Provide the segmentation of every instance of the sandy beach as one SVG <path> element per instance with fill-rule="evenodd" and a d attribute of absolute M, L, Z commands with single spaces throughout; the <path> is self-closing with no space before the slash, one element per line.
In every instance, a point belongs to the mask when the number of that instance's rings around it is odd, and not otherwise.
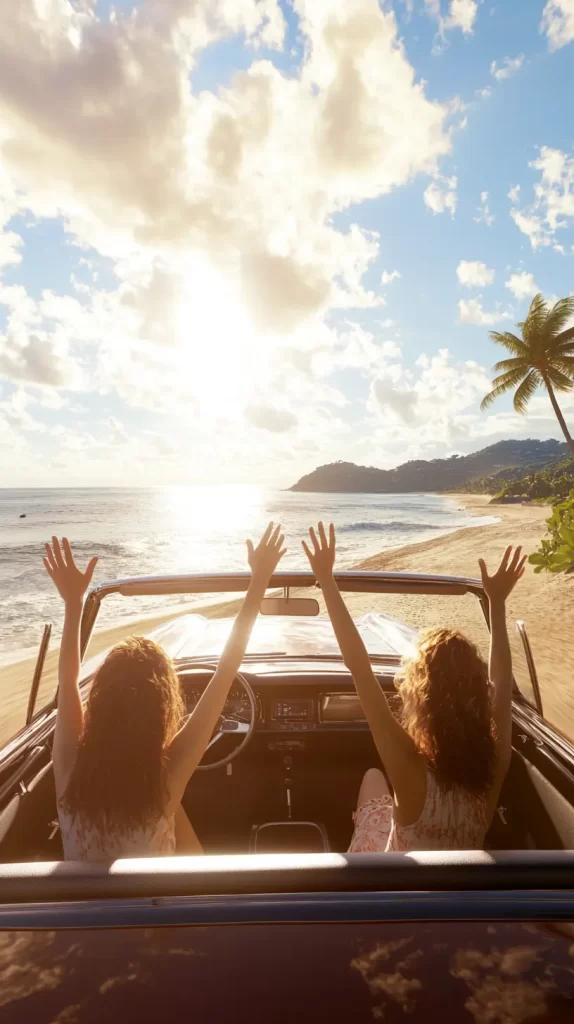
<path fill-rule="evenodd" d="M 536 574 L 528 563 L 525 574 L 508 603 L 509 620 L 523 620 L 530 640 L 542 694 L 545 717 L 574 739 L 574 575 Z M 478 558 L 483 557 L 489 566 L 495 566 L 508 543 L 520 544 L 528 555 L 537 548 L 546 531 L 545 522 L 552 510 L 547 506 L 527 505 L 489 505 L 489 497 L 480 495 L 460 495 L 461 501 L 470 512 L 493 514 L 500 518 L 500 523 L 483 527 L 462 529 L 444 537 L 374 556 L 361 564 L 363 568 L 425 572 L 472 576 L 479 576 Z M 435 599 L 394 597 L 392 614 L 401 619 L 401 602 L 417 602 L 418 619 L 414 624 L 423 628 L 440 624 L 441 606 Z M 484 632 L 475 633 L 478 621 L 471 599 L 448 598 L 457 612 L 447 623 L 463 630 L 480 644 Z M 516 632 L 513 628 L 510 632 L 517 681 L 527 690 L 526 664 Z M 361 594 L 350 601 L 356 615 L 361 609 Z"/>
<path fill-rule="evenodd" d="M 475 514 L 496 515 L 501 521 L 493 525 L 464 528 L 434 539 L 383 552 L 361 563 L 360 568 L 474 576 L 478 575 L 477 559 L 482 555 L 490 565 L 495 563 L 508 543 L 521 544 L 527 553 L 534 551 L 545 532 L 545 520 L 549 514 L 549 507 L 513 505 L 488 506 L 489 498 L 481 495 L 456 495 L 466 508 Z M 547 717 L 569 735 L 574 736 L 574 576 L 536 575 L 528 565 L 525 575 L 509 603 L 509 618 L 525 620 L 538 672 Z M 474 597 L 432 598 L 416 596 L 350 595 L 349 602 L 354 615 L 379 608 L 420 628 L 441 624 L 455 626 L 463 630 L 484 647 L 485 634 Z M 7 741 L 23 725 L 34 662 L 27 660 L 0 668 L 2 703 L 0 743 Z M 174 615 L 170 613 L 95 633 L 88 654 L 93 655 L 111 646 L 130 632 L 146 633 Z M 47 657 L 37 708 L 41 707 L 55 691 L 57 675 L 57 652 L 54 648 Z M 524 658 L 512 630 L 517 680 L 526 687 Z M 203 610 L 210 616 L 232 613 L 237 604 L 229 602 Z"/>

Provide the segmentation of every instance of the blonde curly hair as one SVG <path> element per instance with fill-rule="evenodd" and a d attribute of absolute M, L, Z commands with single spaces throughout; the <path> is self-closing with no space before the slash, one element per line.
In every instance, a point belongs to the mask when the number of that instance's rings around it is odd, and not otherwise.
<path fill-rule="evenodd" d="M 487 665 L 474 645 L 458 631 L 437 627 L 422 635 L 417 653 L 413 658 L 406 660 L 404 677 L 397 685 L 403 701 L 403 724 L 436 776 L 439 786 L 446 790 L 459 786 L 473 793 L 484 793 L 492 783 L 496 759 L 496 739 L 492 715 Z"/>

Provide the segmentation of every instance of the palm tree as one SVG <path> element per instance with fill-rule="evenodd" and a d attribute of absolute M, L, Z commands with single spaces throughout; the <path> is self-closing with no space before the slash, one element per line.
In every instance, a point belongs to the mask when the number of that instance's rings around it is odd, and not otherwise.
<path fill-rule="evenodd" d="M 546 388 L 553 408 L 567 443 L 574 455 L 574 440 L 569 432 L 554 391 L 565 392 L 574 388 L 574 327 L 566 327 L 574 315 L 574 296 L 560 300 L 551 308 L 547 306 L 541 294 L 537 294 L 532 301 L 526 320 L 516 325 L 522 332 L 522 339 L 510 332 L 490 332 L 491 339 L 505 347 L 513 356 L 495 364 L 493 371 L 498 374 L 492 382 L 493 388 L 482 401 L 481 409 L 486 409 L 498 396 L 515 389 L 513 402 L 515 410 L 521 414 L 525 414 L 528 403 L 538 388 L 542 386 Z"/>

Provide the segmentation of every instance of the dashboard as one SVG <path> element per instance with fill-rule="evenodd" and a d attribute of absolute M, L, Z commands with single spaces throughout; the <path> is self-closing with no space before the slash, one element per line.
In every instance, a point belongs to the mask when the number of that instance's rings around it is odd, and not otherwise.
<path fill-rule="evenodd" d="M 340 673 L 332 674 L 302 673 L 258 676 L 255 672 L 243 672 L 254 692 L 257 708 L 256 731 L 263 733 L 321 733 L 369 730 L 362 707 L 350 676 L 342 678 Z M 189 714 L 193 711 L 209 680 L 206 673 L 192 672 L 180 672 L 180 677 Z M 237 684 L 233 684 L 223 714 L 243 722 L 251 722 L 250 702 L 243 688 Z M 402 702 L 393 685 L 393 676 L 379 676 L 380 682 L 387 695 L 392 710 L 399 716 Z"/>

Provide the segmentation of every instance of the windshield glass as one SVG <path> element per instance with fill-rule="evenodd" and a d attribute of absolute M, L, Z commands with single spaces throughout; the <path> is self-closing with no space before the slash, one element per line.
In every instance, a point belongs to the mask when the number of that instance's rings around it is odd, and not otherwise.
<path fill-rule="evenodd" d="M 170 603 L 174 598 L 125 597 L 115 593 L 104 600 L 101 607 L 107 611 L 106 617 L 99 616 L 85 657 L 89 659 L 124 636 L 134 632 L 156 630 L 157 638 L 175 658 L 217 656 L 222 649 L 244 595 L 239 594 L 188 596 L 176 605 Z M 479 601 L 474 595 L 444 595 L 352 593 L 345 592 L 344 596 L 368 651 L 374 657 L 387 657 L 396 660 L 410 653 L 420 631 L 439 625 L 461 630 L 486 653 L 488 649 L 488 632 Z M 302 588 L 291 595 L 316 598 L 319 603 L 320 615 L 307 617 L 280 615 L 260 616 L 255 624 L 247 650 L 249 656 L 272 654 L 297 657 L 339 656 L 340 652 L 319 590 Z M 142 603 L 147 612 L 152 600 L 156 601 L 157 615 L 138 618 L 138 605 Z M 103 625 L 113 617 L 120 623 L 109 629 Z"/>
<path fill-rule="evenodd" d="M 154 631 L 155 638 L 177 659 L 197 657 L 205 658 L 216 657 L 221 651 L 245 594 L 239 593 L 220 595 L 183 595 L 156 597 L 125 597 L 115 593 L 104 600 L 84 660 L 86 674 L 98 666 L 104 651 L 124 637 L 134 633 Z M 489 633 L 479 600 L 472 594 L 456 595 L 383 594 L 346 592 L 344 596 L 367 650 L 373 658 L 397 664 L 402 657 L 411 653 L 419 635 L 425 630 L 439 626 L 459 630 L 476 644 L 484 658 L 488 659 Z M 292 594 L 319 599 L 319 617 L 262 616 L 256 621 L 247 650 L 248 657 L 279 656 L 298 658 L 338 658 L 340 652 L 319 590 L 304 588 Z M 522 643 L 514 622 L 509 616 L 509 636 L 512 652 L 514 677 L 521 694 L 535 705 L 535 698 Z M 42 688 L 46 701 L 54 693 L 44 681 Z M 155 608 L 156 615 L 149 615 L 150 608 Z"/>

